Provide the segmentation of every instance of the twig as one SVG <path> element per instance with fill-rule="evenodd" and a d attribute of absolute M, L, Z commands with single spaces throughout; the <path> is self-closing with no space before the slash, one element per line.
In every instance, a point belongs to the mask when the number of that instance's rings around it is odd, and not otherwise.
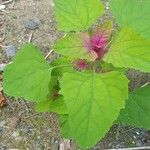
<path fill-rule="evenodd" d="M 6 1 L 0 4 L 1 5 L 3 5 L 13 2 L 13 0 L 9 0 L 7 1 Z"/>
<path fill-rule="evenodd" d="M 147 83 L 146 83 L 140 87 L 145 87 L 145 86 L 150 84 L 148 81 Z"/>
<path fill-rule="evenodd" d="M 0 127 L 10 129 L 10 127 L 6 126 L 0 125 Z"/>
<path fill-rule="evenodd" d="M 126 133 L 133 130 L 134 128 L 135 127 L 131 127 L 131 128 L 123 132 L 124 133 Z"/>
<path fill-rule="evenodd" d="M 9 12 L 5 10 L 0 10 L 2 12 L 8 14 Z"/>
<path fill-rule="evenodd" d="M 16 2 L 15 0 L 14 0 L 10 7 L 12 9 L 13 9 Z"/>
<path fill-rule="evenodd" d="M 150 146 L 144 146 L 142 147 L 138 147 L 126 148 L 114 149 L 104 149 L 107 150 L 149 150 L 150 148 Z"/>
<path fill-rule="evenodd" d="M 0 47 L 5 48 L 8 46 L 1 45 L 0 43 Z"/>
<path fill-rule="evenodd" d="M 45 60 L 46 59 L 50 56 L 53 51 L 54 50 L 50 50 L 49 53 L 45 56 Z"/>
<path fill-rule="evenodd" d="M 29 42 L 30 43 L 31 42 L 33 37 L 33 33 L 31 33 L 29 37 L 28 43 Z"/>
<path fill-rule="evenodd" d="M 0 38 L 0 43 L 1 43 L 5 40 L 4 36 L 3 38 Z"/>

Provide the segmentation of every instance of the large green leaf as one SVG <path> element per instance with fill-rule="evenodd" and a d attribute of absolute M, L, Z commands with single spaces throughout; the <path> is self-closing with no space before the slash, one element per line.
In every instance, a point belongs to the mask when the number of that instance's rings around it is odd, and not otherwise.
<path fill-rule="evenodd" d="M 118 119 L 118 122 L 120 122 L 126 125 L 133 125 L 137 127 L 142 127 L 148 129 L 150 129 L 150 120 L 149 122 L 150 116 L 150 85 L 148 85 L 144 87 L 134 91 L 129 94 L 129 99 L 127 100 L 125 109 L 121 111 L 120 115 Z"/>
<path fill-rule="evenodd" d="M 60 128 L 61 136 L 62 134 L 63 138 L 72 139 L 72 135 L 70 126 L 69 121 L 69 115 L 60 115 Z"/>
<path fill-rule="evenodd" d="M 12 63 L 13 64 L 8 65 L 4 71 L 4 75 L 3 88 L 5 93 L 11 96 L 20 97 L 22 97 L 28 100 L 34 101 L 38 101 L 38 102 L 46 100 L 49 93 L 49 84 L 51 76 L 51 70 L 52 70 L 49 65 L 45 60 L 40 51 L 36 47 L 31 44 L 26 44 L 18 53 Z"/>
<path fill-rule="evenodd" d="M 120 109 L 124 108 L 125 102 L 126 97 L 127 99 L 128 91 L 128 81 L 126 77 L 120 73 L 113 71 L 115 72 L 110 72 L 102 74 L 97 74 L 95 73 L 91 74 L 75 72 L 76 73 L 65 73 L 63 77 L 60 82 L 61 89 L 60 93 L 64 96 L 64 100 L 67 106 L 69 114 L 69 119 L 70 127 L 72 131 L 72 136 L 76 141 L 82 148 L 87 148 L 94 145 L 98 140 L 104 136 L 112 125 L 114 120 L 119 116 Z"/>
<path fill-rule="evenodd" d="M 144 72 L 150 72 L 150 41 L 148 40 L 143 39 L 141 36 L 129 28 L 125 27 L 127 28 L 123 28 L 118 34 L 116 38 L 112 43 L 111 48 L 110 46 L 109 51 L 104 57 L 104 61 L 111 63 L 116 67 L 121 67 L 137 69 Z"/>
<path fill-rule="evenodd" d="M 76 31 L 85 30 L 89 28 L 98 18 L 99 17 L 103 14 L 104 10 L 103 6 L 100 0 L 54 0 L 55 6 L 55 15 L 57 23 L 58 29 L 64 31 Z"/>
<path fill-rule="evenodd" d="M 54 112 L 58 114 L 67 114 L 68 112 L 67 113 L 67 108 L 64 102 L 63 97 L 64 96 L 59 96 L 57 99 L 53 100 L 54 99 L 49 99 L 46 101 L 41 102 L 36 104 L 36 111 L 39 112 L 44 112 L 48 111 L 50 112 Z"/>
<path fill-rule="evenodd" d="M 89 51 L 85 44 L 84 43 L 84 37 L 85 35 L 88 39 L 89 37 L 90 36 L 86 33 L 71 33 L 73 34 L 69 34 L 62 38 L 56 41 L 55 45 L 54 46 L 54 50 L 58 53 L 68 57 L 72 59 L 86 59 L 92 61 L 93 61 L 97 58 L 97 54 L 93 51 Z"/>
<path fill-rule="evenodd" d="M 114 15 L 118 23 L 121 27 L 125 26 L 129 26 L 134 29 L 138 32 L 142 34 L 143 37 L 150 39 L 150 0 L 110 0 L 110 4 L 112 12 Z"/>

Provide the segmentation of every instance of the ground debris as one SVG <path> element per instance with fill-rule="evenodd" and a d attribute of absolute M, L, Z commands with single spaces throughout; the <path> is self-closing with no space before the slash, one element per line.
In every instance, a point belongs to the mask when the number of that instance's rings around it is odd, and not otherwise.
<path fill-rule="evenodd" d="M 7 105 L 6 98 L 4 96 L 2 91 L 0 91 L 0 107 L 2 107 Z"/>
<path fill-rule="evenodd" d="M 6 106 L 7 104 L 6 99 L 3 93 L 2 82 L 3 77 L 1 73 L 0 76 L 0 107 Z"/>

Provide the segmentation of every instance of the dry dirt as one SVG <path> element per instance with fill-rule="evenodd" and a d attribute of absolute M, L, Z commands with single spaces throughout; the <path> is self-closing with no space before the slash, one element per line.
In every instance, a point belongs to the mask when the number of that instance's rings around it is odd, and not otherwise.
<path fill-rule="evenodd" d="M 50 113 L 36 113 L 34 110 L 34 104 L 25 102 L 24 100 L 15 101 L 16 99 L 9 97 L 7 97 L 8 106 L 0 108 L 0 150 L 9 149 L 17 149 L 40 150 L 58 150 L 59 144 L 61 137 L 59 131 L 58 118 L 56 114 Z M 54 42 L 61 34 L 56 30 L 54 17 L 53 14 L 53 4 L 52 0 L 16 0 L 13 8 L 12 8 L 12 3 L 6 4 L 6 9 L 2 12 L 0 12 L 0 44 L 4 46 L 15 44 L 18 50 L 25 42 L 28 42 L 30 35 L 33 34 L 32 41 L 34 43 L 40 48 L 45 56 L 50 50 Z M 144 129 L 140 129 L 132 127 L 127 127 L 114 125 L 110 131 L 103 140 L 96 145 L 92 150 L 96 149 L 99 150 L 109 148 L 134 147 L 137 146 L 150 146 L 150 133 Z M 139 87 L 149 81 L 150 81 L 150 75 L 140 73 L 137 71 L 130 70 L 128 75 L 131 80 L 130 87 L 131 90 L 135 88 Z M 41 23 L 38 29 L 34 30 L 29 30 L 24 28 L 24 22 L 29 19 L 39 19 Z M 6 47 L 0 47 L 0 64 L 4 63 L 8 63 L 12 60 L 6 57 Z M 108 10 L 106 14 L 102 19 L 99 20 L 99 24 L 100 22 L 111 17 Z M 0 0 L 0 4 L 5 1 L 4 0 Z M 72 149 L 79 149 L 74 147 L 72 145 Z M 105 0 L 105 4 L 107 5 L 107 0 Z"/>

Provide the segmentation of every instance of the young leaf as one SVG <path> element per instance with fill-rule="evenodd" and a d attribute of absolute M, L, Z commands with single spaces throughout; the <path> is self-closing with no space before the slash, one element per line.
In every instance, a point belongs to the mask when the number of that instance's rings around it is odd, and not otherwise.
<path fill-rule="evenodd" d="M 64 100 L 67 106 L 69 115 L 69 121 L 72 132 L 73 137 L 79 145 L 83 148 L 87 148 L 94 145 L 98 140 L 104 136 L 112 125 L 114 120 L 119 116 L 120 109 L 124 108 L 125 102 L 126 97 L 127 99 L 128 91 L 128 81 L 126 77 L 120 73 L 116 71 L 102 74 L 89 74 L 76 72 L 72 73 L 65 73 L 60 82 L 61 89 L 60 93 L 64 96 Z"/>
<path fill-rule="evenodd" d="M 62 38 L 58 40 L 54 46 L 54 50 L 58 53 L 68 57 L 72 59 L 85 59 L 89 61 L 94 61 L 99 58 L 102 58 L 104 54 L 105 54 L 107 50 L 106 47 L 109 41 L 112 31 L 112 23 L 111 21 L 107 21 L 109 22 L 105 22 L 102 26 L 97 26 L 96 30 L 95 31 L 91 31 L 91 33 L 84 32 L 82 33 L 75 33 L 69 34 Z"/>
<path fill-rule="evenodd" d="M 73 34 L 69 34 L 62 38 L 56 41 L 56 42 L 54 46 L 54 50 L 58 53 L 68 57 L 72 59 L 86 59 L 90 61 L 94 61 L 97 57 L 97 55 L 93 50 L 93 52 L 88 50 L 86 46 L 84 45 L 84 41 L 83 36 L 86 35 L 89 37 L 89 36 L 86 32 L 85 34 L 79 33 L 75 34 L 77 33 L 71 33 Z"/>
<path fill-rule="evenodd" d="M 109 43 L 112 32 L 112 26 L 113 28 L 112 21 L 108 21 L 106 22 L 100 26 L 97 26 L 95 30 L 88 34 L 84 33 L 81 37 L 83 38 L 84 47 L 86 47 L 86 49 L 90 52 L 96 53 L 97 57 L 97 59 L 101 59 L 104 56 L 108 49 L 107 48 L 108 43 Z"/>
<path fill-rule="evenodd" d="M 57 23 L 58 29 L 64 31 L 68 32 L 71 31 L 79 31 L 88 29 L 98 18 L 99 17 L 103 14 L 104 10 L 103 6 L 100 0 L 62 0 L 54 0 L 55 6 L 55 15 Z"/>
<path fill-rule="evenodd" d="M 68 112 L 67 113 L 67 108 L 64 102 L 63 97 L 64 96 L 59 96 L 58 98 L 54 100 L 52 99 L 48 99 L 47 101 L 43 101 L 39 103 L 36 104 L 36 111 L 39 112 L 44 112 L 48 111 L 50 112 L 54 112 L 58 114 L 67 114 Z"/>
<path fill-rule="evenodd" d="M 46 100 L 49 93 L 49 84 L 51 76 L 51 70 L 52 70 L 49 65 L 45 60 L 40 51 L 36 47 L 31 44 L 26 44 L 18 53 L 12 63 L 6 67 L 4 71 L 3 88 L 5 93 L 11 96 L 20 97 L 22 97 L 28 100 L 34 101 L 38 101 L 38 102 Z"/>
<path fill-rule="evenodd" d="M 62 136 L 64 137 L 62 138 L 71 139 L 72 139 L 71 128 L 70 129 L 69 119 L 69 115 L 60 115 L 60 128 L 61 132 L 60 130 Z"/>
<path fill-rule="evenodd" d="M 148 129 L 150 129 L 150 120 L 149 122 L 150 116 L 150 85 L 148 85 L 146 86 L 141 88 L 137 90 L 130 93 L 129 95 L 129 99 L 127 100 L 125 109 L 121 111 L 120 115 L 118 119 L 118 122 L 120 122 L 126 125 L 133 125 L 137 127 L 142 127 Z"/>
<path fill-rule="evenodd" d="M 116 67 L 121 67 L 137 69 L 144 72 L 150 72 L 150 41 L 144 39 L 138 34 L 129 28 L 123 28 L 119 33 L 116 38 L 113 42 L 111 47 L 110 47 L 109 51 L 104 57 L 104 61 L 111 63 Z"/>
<path fill-rule="evenodd" d="M 118 23 L 121 27 L 128 26 L 132 28 L 141 34 L 142 34 L 143 37 L 150 39 L 150 0 L 111 0 L 110 3 L 110 5 L 112 12 L 116 19 Z"/>

